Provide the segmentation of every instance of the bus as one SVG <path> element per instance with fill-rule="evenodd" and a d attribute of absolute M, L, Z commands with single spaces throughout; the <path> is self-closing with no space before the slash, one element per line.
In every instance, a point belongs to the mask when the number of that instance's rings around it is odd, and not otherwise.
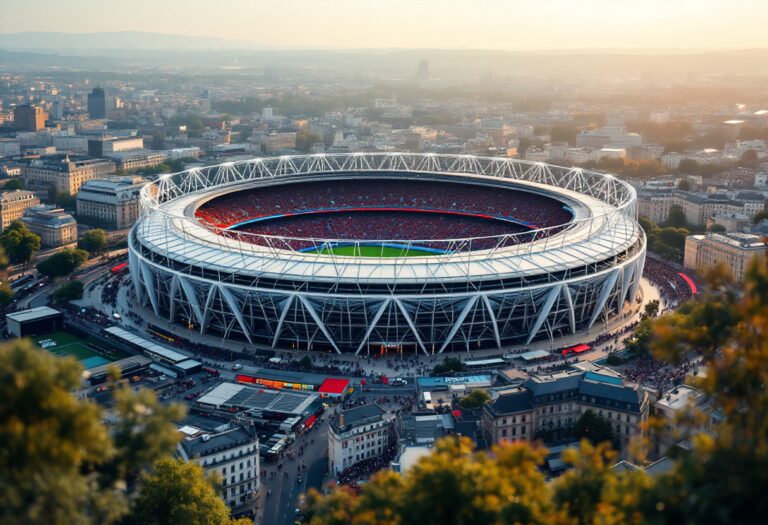
<path fill-rule="evenodd" d="M 432 397 L 430 392 L 424 392 L 422 395 L 426 409 L 428 410 L 432 410 L 433 408 Z"/>
<path fill-rule="evenodd" d="M 111 273 L 116 274 L 128 268 L 128 264 L 127 262 L 123 262 L 111 268 Z"/>

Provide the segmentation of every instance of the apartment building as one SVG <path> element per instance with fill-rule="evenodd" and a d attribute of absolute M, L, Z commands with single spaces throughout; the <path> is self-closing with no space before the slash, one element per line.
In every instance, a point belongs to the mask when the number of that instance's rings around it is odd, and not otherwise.
<path fill-rule="evenodd" d="M 236 515 L 244 513 L 255 504 L 255 498 L 260 488 L 260 465 L 258 436 L 248 429 L 233 422 L 213 419 L 191 415 L 179 429 L 183 437 L 177 447 L 177 454 L 181 459 L 199 464 L 207 475 L 214 474 L 221 480 L 220 495 Z"/>
<path fill-rule="evenodd" d="M 684 256 L 684 267 L 689 270 L 700 272 L 718 264 L 724 264 L 729 270 L 734 279 L 739 282 L 743 281 L 745 272 L 754 258 L 758 257 L 765 258 L 768 253 L 768 244 L 765 239 L 757 235 L 740 233 L 726 233 L 722 234 L 692 235 L 686 238 Z"/>
<path fill-rule="evenodd" d="M 54 155 L 33 160 L 23 168 L 22 173 L 25 187 L 31 190 L 48 192 L 52 189 L 58 193 L 66 193 L 70 195 L 76 195 L 80 188 L 86 181 L 107 176 L 115 172 L 115 163 L 110 160 L 76 156 L 60 155 Z"/>
<path fill-rule="evenodd" d="M 40 204 L 40 200 L 34 192 L 23 190 L 17 190 L 13 191 L 3 191 L 0 195 L 0 232 L 22 217 L 27 209 Z"/>
<path fill-rule="evenodd" d="M 124 229 L 132 226 L 139 216 L 139 194 L 146 181 L 140 177 L 126 176 L 88 180 L 81 188 L 77 196 L 76 204 L 78 220 L 109 229 Z"/>
<path fill-rule="evenodd" d="M 637 385 L 627 383 L 616 373 L 606 369 L 597 372 L 576 370 L 545 376 L 533 376 L 519 386 L 500 389 L 492 391 L 492 400 L 484 406 L 482 420 L 483 432 L 489 442 L 542 439 L 546 442 L 571 436 L 573 426 L 588 409 L 610 422 L 620 450 L 624 450 L 631 438 L 641 433 L 643 424 L 648 418 L 649 401 L 648 394 Z"/>
<path fill-rule="evenodd" d="M 364 460 L 383 456 L 389 443 L 393 426 L 392 419 L 387 415 L 386 411 L 376 404 L 369 404 L 342 411 L 332 419 L 328 435 L 328 447 L 329 467 L 332 474 L 336 475 Z"/>

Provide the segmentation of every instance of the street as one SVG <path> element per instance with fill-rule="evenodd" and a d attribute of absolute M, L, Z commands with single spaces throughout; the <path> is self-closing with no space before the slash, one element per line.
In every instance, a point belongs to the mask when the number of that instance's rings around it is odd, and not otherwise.
<path fill-rule="evenodd" d="M 296 454 L 295 459 L 290 459 L 286 453 L 278 462 L 270 464 L 262 464 L 262 470 L 266 470 L 266 475 L 262 477 L 263 509 L 261 521 L 261 525 L 292 525 L 296 519 L 295 510 L 299 507 L 301 495 L 312 487 L 320 491 L 326 473 L 327 457 L 327 436 L 330 416 L 327 412 L 313 429 L 293 443 L 288 450 Z M 299 466 L 306 462 L 308 458 L 313 458 L 306 463 L 306 468 L 299 471 Z M 297 479 L 300 474 L 304 480 L 298 484 Z M 299 449 L 304 446 L 304 453 L 299 456 Z M 270 490 L 272 495 L 266 496 Z M 277 465 L 283 465 L 280 470 Z"/>

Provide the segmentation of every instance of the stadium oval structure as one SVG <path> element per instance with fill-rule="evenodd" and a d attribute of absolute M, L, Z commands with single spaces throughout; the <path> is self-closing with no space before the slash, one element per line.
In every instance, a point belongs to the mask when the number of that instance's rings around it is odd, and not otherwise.
<path fill-rule="evenodd" d="M 637 221 L 635 189 L 610 174 L 504 158 L 457 155 L 396 153 L 352 153 L 258 158 L 163 175 L 141 189 L 142 214 L 129 235 L 130 270 L 138 302 L 152 309 L 156 316 L 198 332 L 262 347 L 362 354 L 392 350 L 427 353 L 503 348 L 582 332 L 619 316 L 627 303 L 635 302 L 645 259 L 645 237 Z M 340 185 L 362 180 L 373 186 L 417 187 L 406 181 L 427 181 L 431 184 L 462 184 L 457 193 L 471 196 L 477 187 L 501 192 L 509 190 L 556 200 L 569 212 L 569 221 L 549 227 L 528 223 L 525 231 L 478 237 L 413 239 L 399 235 L 391 239 L 303 237 L 275 235 L 250 232 L 201 220 L 200 211 L 239 193 L 256 201 L 262 188 L 286 197 L 280 210 L 301 212 L 289 197 L 304 185 L 324 183 L 330 195 Z M 331 201 L 327 207 L 343 212 L 354 205 Z M 408 202 L 402 195 L 396 202 Z"/>

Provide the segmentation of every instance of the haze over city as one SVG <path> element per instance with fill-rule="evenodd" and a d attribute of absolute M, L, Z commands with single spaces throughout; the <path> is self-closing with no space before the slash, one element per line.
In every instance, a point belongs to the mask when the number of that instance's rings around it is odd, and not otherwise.
<path fill-rule="evenodd" d="M 764 24 L 768 16 L 768 4 L 757 0 L 648 0 L 640 2 L 631 0 L 606 1 L 602 0 L 488 0 L 469 2 L 464 0 L 386 1 L 336 0 L 328 3 L 306 0 L 227 0 L 213 7 L 207 0 L 169 1 L 136 0 L 129 6 L 102 14 L 107 5 L 93 0 L 33 0 L 21 2 L 4 0 L 0 6 L 0 33 L 53 31 L 78 33 L 135 31 L 218 38 L 264 48 L 386 49 L 399 48 L 530 50 L 629 49 L 730 49 L 767 47 L 768 43 Z M 16 8 L 32 16 L 17 16 Z M 221 42 L 221 46 L 232 47 L 236 42 Z"/>
<path fill-rule="evenodd" d="M 768 512 L 768 294 L 768 3 L 743 0 L 440 0 L 132 0 L 0 0 L 0 525 L 762 525 Z"/>

